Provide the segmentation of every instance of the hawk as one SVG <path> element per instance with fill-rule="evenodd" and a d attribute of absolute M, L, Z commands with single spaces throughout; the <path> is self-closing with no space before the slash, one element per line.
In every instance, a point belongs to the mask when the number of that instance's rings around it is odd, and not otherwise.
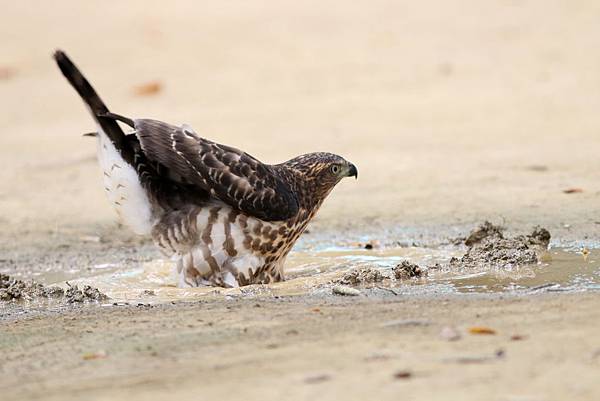
<path fill-rule="evenodd" d="M 95 90 L 64 52 L 56 50 L 54 57 L 62 73 L 87 105 L 97 125 L 97 154 L 107 195 L 121 220 L 137 234 L 150 236 L 162 252 L 176 260 L 179 287 L 207 285 L 231 287 L 284 280 L 284 262 L 292 247 L 331 191 L 344 177 L 358 176 L 357 168 L 339 155 L 321 152 L 302 155 L 280 164 L 269 165 L 240 150 L 202 138 L 188 125 L 177 126 L 151 119 L 132 119 L 110 112 Z M 133 130 L 125 134 L 118 122 L 128 125 Z"/>

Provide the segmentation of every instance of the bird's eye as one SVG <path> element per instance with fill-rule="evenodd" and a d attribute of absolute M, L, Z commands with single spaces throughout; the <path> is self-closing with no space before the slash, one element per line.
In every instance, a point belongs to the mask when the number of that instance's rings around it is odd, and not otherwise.
<path fill-rule="evenodd" d="M 331 168 L 331 172 L 334 174 L 338 174 L 340 170 L 340 167 L 337 165 L 333 165 Z"/>

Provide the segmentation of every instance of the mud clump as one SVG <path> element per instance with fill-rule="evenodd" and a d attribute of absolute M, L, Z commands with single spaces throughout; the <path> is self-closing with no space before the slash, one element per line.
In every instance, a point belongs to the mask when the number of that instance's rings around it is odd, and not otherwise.
<path fill-rule="evenodd" d="M 457 268 L 471 268 L 486 265 L 498 268 L 511 268 L 524 265 L 537 263 L 541 253 L 547 249 L 551 237 L 549 231 L 540 227 L 535 227 L 532 233 L 527 235 L 521 235 L 511 238 L 505 238 L 502 232 L 502 228 L 486 221 L 479 227 L 471 232 L 465 242 L 469 248 L 463 257 L 450 259 L 450 267 Z"/>
<path fill-rule="evenodd" d="M 396 280 L 406 280 L 406 279 L 422 277 L 427 275 L 427 271 L 423 269 L 419 266 L 415 264 L 405 260 L 403 261 L 392 269 L 392 272 Z"/>
<path fill-rule="evenodd" d="M 89 286 L 85 286 L 83 290 L 79 290 L 75 285 L 66 290 L 56 286 L 45 286 L 32 280 L 30 281 L 25 281 L 14 278 L 4 274 L 0 274 L 0 301 L 12 301 L 42 299 L 54 299 L 63 300 L 69 303 L 89 301 L 97 301 L 109 298 L 98 290 Z"/>
<path fill-rule="evenodd" d="M 62 288 L 53 286 L 51 287 L 47 287 L 33 281 L 28 282 L 16 279 L 4 274 L 0 274 L 0 301 L 7 301 L 24 299 L 29 300 L 37 298 L 59 298 L 64 295 L 64 291 Z"/>
<path fill-rule="evenodd" d="M 488 221 L 486 221 L 480 225 L 480 226 L 473 230 L 471 232 L 464 242 L 468 246 L 470 247 L 480 242 L 486 238 L 492 237 L 496 237 L 503 238 L 502 234 L 503 228 L 495 225 Z"/>
<path fill-rule="evenodd" d="M 531 245 L 543 247 L 545 249 L 547 249 L 551 238 L 551 234 L 547 229 L 537 226 L 536 226 L 531 234 L 526 237 Z"/>
<path fill-rule="evenodd" d="M 349 271 L 344 274 L 341 278 L 334 281 L 335 284 L 346 285 L 352 286 L 353 285 L 360 285 L 377 283 L 383 281 L 385 277 L 382 274 L 378 269 L 369 267 L 364 267 L 362 268 L 357 268 Z"/>
<path fill-rule="evenodd" d="M 108 299 L 108 297 L 97 289 L 87 285 L 80 290 L 77 286 L 70 286 L 65 293 L 65 299 L 67 303 L 82 303 L 88 301 L 100 301 Z"/>

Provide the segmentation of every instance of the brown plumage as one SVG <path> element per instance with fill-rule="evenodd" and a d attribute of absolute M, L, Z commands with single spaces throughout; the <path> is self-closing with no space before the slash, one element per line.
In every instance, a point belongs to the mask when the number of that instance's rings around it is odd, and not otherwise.
<path fill-rule="evenodd" d="M 63 52 L 57 50 L 55 58 L 62 72 L 86 103 L 98 125 L 98 158 L 103 171 L 105 189 L 119 216 L 137 233 L 149 235 L 165 254 L 176 257 L 181 286 L 211 285 L 232 286 L 279 281 L 283 279 L 283 263 L 293 245 L 335 185 L 344 177 L 357 176 L 357 168 L 339 156 L 329 153 L 314 153 L 303 155 L 277 165 L 266 165 L 243 151 L 202 138 L 186 125 L 180 127 L 151 119 L 132 119 L 111 113 L 86 79 Z M 134 131 L 126 135 L 116 121 L 130 125 Z"/>

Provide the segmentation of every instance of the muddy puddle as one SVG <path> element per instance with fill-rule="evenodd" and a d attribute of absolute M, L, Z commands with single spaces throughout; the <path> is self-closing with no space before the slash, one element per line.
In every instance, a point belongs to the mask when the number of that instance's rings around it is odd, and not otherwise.
<path fill-rule="evenodd" d="M 257 285 L 240 288 L 176 288 L 176 278 L 173 273 L 173 263 L 168 260 L 155 260 L 134 265 L 102 264 L 91 266 L 80 272 L 74 269 L 61 273 L 55 271 L 37 276 L 36 280 L 46 285 L 56 285 L 66 288 L 71 285 L 96 287 L 111 298 L 108 302 L 153 303 L 199 299 L 209 296 L 271 295 L 308 295 L 331 294 L 332 286 L 343 281 L 347 275 L 357 271 L 375 272 L 376 279 L 354 282 L 353 286 L 368 295 L 372 291 L 389 291 L 397 295 L 422 294 L 490 293 L 503 292 L 517 294 L 557 291 L 589 291 L 600 290 L 600 250 L 551 249 L 542 253 L 538 263 L 513 268 L 484 265 L 459 268 L 452 265 L 452 259 L 461 257 L 465 251 L 464 247 L 449 246 L 435 248 L 413 247 L 387 247 L 368 249 L 354 245 L 323 247 L 311 241 L 298 244 L 297 249 L 289 255 L 286 267 L 288 281 L 264 286 Z M 424 273 L 421 277 L 396 279 L 395 268 L 405 260 L 421 267 Z"/>

